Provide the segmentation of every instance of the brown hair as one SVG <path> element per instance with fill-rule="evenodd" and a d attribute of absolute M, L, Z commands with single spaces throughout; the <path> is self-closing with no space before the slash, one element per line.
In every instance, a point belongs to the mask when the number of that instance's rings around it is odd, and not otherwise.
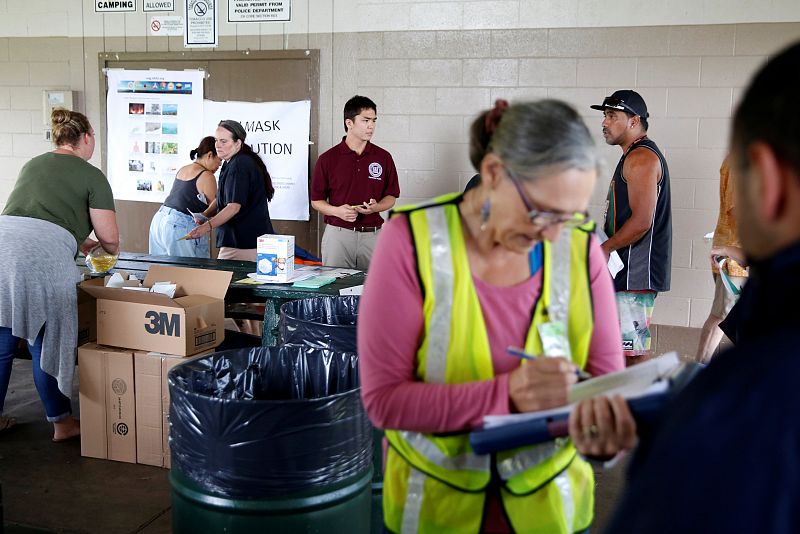
<path fill-rule="evenodd" d="M 51 120 L 52 136 L 55 146 L 69 145 L 73 147 L 77 146 L 82 135 L 92 132 L 92 128 L 86 116 L 82 113 L 61 108 L 54 108 L 51 114 Z"/>
<path fill-rule="evenodd" d="M 217 156 L 215 145 L 215 138 L 212 136 L 208 136 L 203 138 L 197 148 L 190 151 L 190 159 L 194 160 L 200 158 L 204 156 L 210 152 L 215 156 Z"/>
<path fill-rule="evenodd" d="M 497 128 L 503 115 L 510 105 L 506 100 L 498 99 L 492 109 L 483 112 L 474 120 L 470 127 L 469 136 L 469 156 L 474 168 L 479 172 L 482 160 L 486 154 L 493 135 Z"/>

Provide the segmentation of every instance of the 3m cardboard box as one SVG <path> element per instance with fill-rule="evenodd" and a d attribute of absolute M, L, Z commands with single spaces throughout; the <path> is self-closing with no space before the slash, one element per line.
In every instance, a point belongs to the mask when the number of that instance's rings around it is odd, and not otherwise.
<path fill-rule="evenodd" d="M 185 357 L 153 352 L 147 353 L 137 352 L 133 354 L 136 391 L 136 423 L 137 463 L 169 468 L 171 463 L 169 448 L 169 390 L 167 382 L 167 374 L 171 368 L 190 359 Z M 196 356 L 199 357 L 211 352 L 211 350 Z"/>
<path fill-rule="evenodd" d="M 268 281 L 284 283 L 291 279 L 294 271 L 295 239 L 294 235 L 279 235 L 265 234 L 257 238 L 257 267 L 256 278 L 261 281 Z"/>
<path fill-rule="evenodd" d="M 193 355 L 218 346 L 224 339 L 224 298 L 232 276 L 232 272 L 154 265 L 150 266 L 142 287 L 150 288 L 157 282 L 169 282 L 177 284 L 177 289 L 173 298 L 163 294 L 119 288 L 102 287 L 85 282 L 80 284 L 81 288 L 96 299 L 97 313 L 97 344 L 184 356 Z"/>
<path fill-rule="evenodd" d="M 78 336 L 77 347 L 96 340 L 97 331 L 96 310 L 96 299 L 84 291 L 81 287 L 77 287 L 78 325 Z M 84 282 L 88 285 L 103 286 L 103 279 L 94 279 Z"/>
<path fill-rule="evenodd" d="M 128 350 L 103 347 L 93 343 L 89 343 L 78 348 L 79 375 L 80 387 L 81 455 L 90 457 L 136 463 L 136 418 L 134 372 L 132 352 Z"/>

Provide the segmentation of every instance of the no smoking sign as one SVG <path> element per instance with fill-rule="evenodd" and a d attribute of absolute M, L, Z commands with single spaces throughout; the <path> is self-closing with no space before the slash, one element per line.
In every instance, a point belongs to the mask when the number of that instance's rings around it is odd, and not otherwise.
<path fill-rule="evenodd" d="M 183 35 L 183 17 L 179 16 L 154 16 L 150 18 L 149 32 L 151 36 L 179 36 Z"/>

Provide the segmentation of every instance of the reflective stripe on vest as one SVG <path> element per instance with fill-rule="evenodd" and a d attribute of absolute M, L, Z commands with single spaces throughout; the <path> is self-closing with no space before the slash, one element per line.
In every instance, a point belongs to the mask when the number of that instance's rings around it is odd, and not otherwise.
<path fill-rule="evenodd" d="M 425 382 L 445 384 L 446 357 L 450 339 L 453 299 L 453 285 L 454 273 L 452 252 L 449 233 L 444 208 L 425 210 L 428 221 L 430 240 L 432 264 L 433 283 L 435 294 L 434 307 L 431 315 L 430 326 L 431 330 L 441 334 L 429 338 L 427 350 L 427 364 Z"/>
<path fill-rule="evenodd" d="M 401 533 L 417 533 L 420 520 L 420 516 L 424 495 L 424 484 L 426 475 L 412 467 L 410 473 L 408 480 L 408 488 L 403 513 Z"/>
<path fill-rule="evenodd" d="M 559 438 L 554 441 L 533 446 L 516 453 L 515 455 L 498 461 L 497 466 L 498 473 L 502 480 L 507 481 L 519 474 L 540 464 L 551 457 L 559 450 L 568 444 L 568 439 L 564 438 Z"/>
<path fill-rule="evenodd" d="M 572 229 L 564 228 L 556 241 L 551 243 L 552 257 L 551 264 L 559 267 L 550 270 L 551 282 L 549 286 L 550 291 L 549 298 L 548 313 L 551 321 L 562 323 L 566 328 L 568 315 L 570 292 Z"/>

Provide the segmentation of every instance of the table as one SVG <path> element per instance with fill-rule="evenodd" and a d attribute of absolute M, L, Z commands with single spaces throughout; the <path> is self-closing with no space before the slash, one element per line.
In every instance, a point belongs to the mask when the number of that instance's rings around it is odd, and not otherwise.
<path fill-rule="evenodd" d="M 294 287 L 290 284 L 264 284 L 260 285 L 238 284 L 237 281 L 247 278 L 247 274 L 256 272 L 256 263 L 248 261 L 149 255 L 145 253 L 121 252 L 117 264 L 111 272 L 123 270 L 144 278 L 151 264 L 157 264 L 181 267 L 233 271 L 233 277 L 225 297 L 226 305 L 226 317 L 247 318 L 248 314 L 231 305 L 237 303 L 264 303 L 265 309 L 263 317 L 264 323 L 262 338 L 262 346 L 275 346 L 278 341 L 277 330 L 280 306 L 284 303 L 293 300 L 323 296 L 338 296 L 340 290 L 364 284 L 365 273 L 361 272 L 338 279 L 333 283 L 319 288 L 304 288 Z M 79 257 L 76 262 L 85 269 L 84 257 Z M 249 318 L 254 318 L 250 313 Z"/>

